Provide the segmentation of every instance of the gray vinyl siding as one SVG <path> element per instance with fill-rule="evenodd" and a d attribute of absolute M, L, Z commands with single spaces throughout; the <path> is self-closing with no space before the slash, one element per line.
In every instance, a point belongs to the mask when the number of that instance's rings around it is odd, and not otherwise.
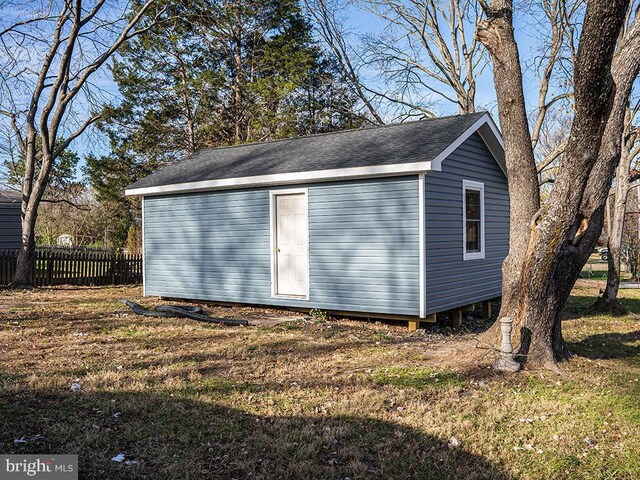
<path fill-rule="evenodd" d="M 145 293 L 149 295 L 254 304 L 263 304 L 398 315 L 419 315 L 419 217 L 417 176 L 289 186 L 282 189 L 308 187 L 309 245 L 310 264 L 309 268 L 310 300 L 271 298 L 270 222 L 269 191 L 279 188 L 264 188 L 146 197 L 144 203 Z"/>
<path fill-rule="evenodd" d="M 476 132 L 442 162 L 442 172 L 428 172 L 425 182 L 426 266 L 426 314 L 434 313 L 501 296 L 501 265 L 508 252 L 509 220 L 509 201 L 506 177 L 480 137 Z M 485 193 L 485 259 L 463 261 L 463 240 L 462 183 L 465 179 L 484 183 Z"/>
<path fill-rule="evenodd" d="M 21 243 L 21 204 L 18 202 L 13 203 L 0 201 L 0 249 L 15 249 L 20 247 Z"/>

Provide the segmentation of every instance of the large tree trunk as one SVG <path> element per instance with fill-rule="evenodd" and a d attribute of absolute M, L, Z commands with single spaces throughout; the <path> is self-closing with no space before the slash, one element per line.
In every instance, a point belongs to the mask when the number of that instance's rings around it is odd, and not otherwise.
<path fill-rule="evenodd" d="M 492 8 L 486 13 L 487 17 L 478 30 L 478 37 L 490 53 L 493 61 L 493 73 L 499 109 L 498 113 L 504 141 L 510 197 L 521 201 L 510 201 L 510 220 L 509 253 L 503 264 L 503 289 L 502 304 L 499 317 L 509 316 L 515 319 L 517 314 L 521 274 L 530 234 L 529 225 L 540 204 L 540 200 L 537 175 L 525 104 L 522 75 L 518 47 L 514 37 L 511 2 L 507 1 L 492 2 Z M 499 346 L 499 320 L 487 333 L 486 342 Z"/>
<path fill-rule="evenodd" d="M 48 155 L 44 155 L 42 162 L 43 167 L 34 181 L 32 175 L 25 178 L 23 182 L 22 195 L 22 209 L 21 216 L 22 238 L 21 247 L 17 260 L 16 271 L 10 286 L 14 288 L 27 288 L 33 286 L 32 275 L 36 244 L 36 225 L 38 210 L 48 183 L 53 159 Z M 36 163 L 35 149 L 31 149 L 26 152 L 33 156 L 25 158 L 25 164 L 28 168 Z"/>
<path fill-rule="evenodd" d="M 640 43 L 640 21 L 635 20 L 626 38 L 620 41 L 610 69 L 595 73 L 596 65 L 606 64 L 611 61 L 606 45 L 615 45 L 613 23 L 622 21 L 625 8 L 618 1 L 615 10 L 606 2 L 591 2 L 588 6 L 583 32 L 594 28 L 586 43 L 582 35 L 575 75 L 576 113 L 560 174 L 547 204 L 541 211 L 526 264 L 529 268 L 523 272 L 524 293 L 520 313 L 523 325 L 521 353 L 527 356 L 527 365 L 556 369 L 555 361 L 568 357 L 568 351 L 562 338 L 561 317 L 567 300 L 582 268 L 591 254 L 603 227 L 604 207 L 616 167 L 620 158 L 622 133 L 624 129 L 626 109 L 633 83 L 640 69 L 640 57 L 636 54 Z"/>
<path fill-rule="evenodd" d="M 619 156 L 619 142 L 622 132 L 619 112 L 623 117 L 630 90 L 629 75 L 620 75 L 620 82 L 612 82 L 611 65 L 617 38 L 624 20 L 628 1 L 589 1 L 581 34 L 574 75 L 575 115 L 559 174 L 549 199 L 535 214 L 525 218 L 513 213 L 531 212 L 540 202 L 521 185 L 529 186 L 531 170 L 535 171 L 531 143 L 522 140 L 528 136 L 528 122 L 512 112 L 524 111 L 524 101 L 520 94 L 514 96 L 512 88 L 505 88 L 508 82 L 517 79 L 521 93 L 521 73 L 512 26 L 512 1 L 502 0 L 491 3 L 480 37 L 492 56 L 501 123 L 505 139 L 509 186 L 512 203 L 511 218 L 511 250 L 504 266 L 503 297 L 505 302 L 499 315 L 512 315 L 519 330 L 519 355 L 528 367 L 557 369 L 556 361 L 568 357 L 569 353 L 562 337 L 561 316 L 569 294 L 593 246 L 602 227 L 603 207 L 617 157 L 607 150 L 601 151 L 601 142 L 610 147 L 608 137 L 602 140 L 605 128 L 617 138 Z M 628 47 L 624 67 L 632 66 L 624 72 L 637 74 L 639 63 Z M 600 190 L 588 189 L 594 185 L 600 186 Z M 521 238 L 512 238 L 519 232 Z"/>
<path fill-rule="evenodd" d="M 27 288 L 32 286 L 31 278 L 31 274 L 35 251 L 35 226 L 37 218 L 37 206 L 34 210 L 32 200 L 36 163 L 36 130 L 28 120 L 27 127 L 27 133 L 25 141 L 24 156 L 25 172 L 22 184 L 21 227 L 22 231 L 20 251 L 17 260 L 16 271 L 12 280 L 10 286 L 14 288 Z M 32 121 L 31 116 L 27 119 Z"/>
<path fill-rule="evenodd" d="M 621 153 L 620 162 L 616 170 L 616 178 L 615 197 L 608 240 L 608 270 L 605 290 L 593 307 L 598 311 L 621 314 L 626 310 L 617 300 L 618 293 L 621 276 L 621 252 L 629 187 L 631 152 L 624 146 Z"/>
<path fill-rule="evenodd" d="M 21 226 L 22 224 L 22 233 L 21 248 L 17 260 L 16 271 L 10 286 L 14 288 L 28 288 L 32 286 L 31 272 L 32 272 L 35 253 L 35 227 L 37 216 L 37 210 L 24 203 L 23 202 Z"/>

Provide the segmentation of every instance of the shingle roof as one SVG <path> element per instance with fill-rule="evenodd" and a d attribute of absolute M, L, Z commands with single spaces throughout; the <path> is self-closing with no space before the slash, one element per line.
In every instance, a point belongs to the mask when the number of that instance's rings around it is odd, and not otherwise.
<path fill-rule="evenodd" d="M 392 165 L 433 160 L 486 113 L 481 112 L 472 114 L 451 116 L 383 126 L 357 129 L 281 140 L 201 150 L 128 186 L 128 190 L 211 180 L 300 172 L 358 167 Z"/>
<path fill-rule="evenodd" d="M 19 192 L 17 192 L 9 190 L 0 190 L 0 203 L 20 203 L 21 195 Z"/>

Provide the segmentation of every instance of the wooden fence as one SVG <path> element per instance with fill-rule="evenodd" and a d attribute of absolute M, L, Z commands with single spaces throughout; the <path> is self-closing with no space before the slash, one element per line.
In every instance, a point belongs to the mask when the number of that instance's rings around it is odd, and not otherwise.
<path fill-rule="evenodd" d="M 142 283 L 142 255 L 130 255 L 117 252 L 42 248 L 37 248 L 35 256 L 35 260 L 31 274 L 33 284 L 37 286 L 67 285 L 84 285 L 91 286 L 137 284 Z M 10 283 L 15 273 L 18 250 L 0 250 L 0 285 L 6 285 Z"/>

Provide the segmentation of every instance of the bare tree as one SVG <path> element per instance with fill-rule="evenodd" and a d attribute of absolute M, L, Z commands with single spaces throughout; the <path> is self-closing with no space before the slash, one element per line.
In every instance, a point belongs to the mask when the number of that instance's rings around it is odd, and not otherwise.
<path fill-rule="evenodd" d="M 378 95 L 366 86 L 360 73 L 361 63 L 357 54 L 350 48 L 344 26 L 344 19 L 339 16 L 343 8 L 333 0 L 305 0 L 306 8 L 316 27 L 325 45 L 332 53 L 344 77 L 348 82 L 353 92 L 362 103 L 364 108 L 362 118 L 370 123 L 380 125 L 385 123 L 378 109 L 377 101 Z"/>
<path fill-rule="evenodd" d="M 572 70 L 572 51 L 569 47 L 569 55 L 563 54 L 567 49 L 567 43 L 571 48 L 573 36 L 574 17 L 583 1 L 569 2 L 565 0 L 542 0 L 542 8 L 550 29 L 549 40 L 542 45 L 543 51 L 538 66 L 540 83 L 537 106 L 533 123 L 531 136 L 534 151 L 538 143 L 547 112 L 557 103 L 571 96 L 570 92 L 551 94 L 552 80 L 555 71 L 559 65 L 563 72 L 570 75 Z"/>
<path fill-rule="evenodd" d="M 163 12 L 163 8 L 150 15 L 156 0 L 127 3 L 116 1 L 51 0 L 38 11 L 22 11 L 23 19 L 14 15 L 4 16 L 0 22 L 0 47 L 3 51 L 0 73 L 1 113 L 6 117 L 15 135 L 25 167 L 22 185 L 22 245 L 12 286 L 30 286 L 30 276 L 35 248 L 35 228 L 39 206 L 48 184 L 54 161 L 69 145 L 99 119 L 100 115 L 90 110 L 95 91 L 91 79 L 127 40 L 149 29 Z"/>
<path fill-rule="evenodd" d="M 483 18 L 479 3 L 475 0 L 453 0 L 446 2 L 438 0 L 363 0 L 362 6 L 385 22 L 384 32 L 367 37 L 367 60 L 371 66 L 375 66 L 388 86 L 393 87 L 393 91 L 384 95 L 388 101 L 413 110 L 420 111 L 430 107 L 424 100 L 430 97 L 452 103 L 457 106 L 459 113 L 475 113 L 475 99 L 478 77 L 488 63 L 482 47 L 475 34 L 477 23 Z"/>
<path fill-rule="evenodd" d="M 566 146 L 566 135 L 559 142 L 557 137 L 565 132 L 565 122 L 561 115 L 557 115 L 558 109 L 563 110 L 572 97 L 572 92 L 570 88 L 575 56 L 576 18 L 584 4 L 584 0 L 542 0 L 541 8 L 548 31 L 547 39 L 541 42 L 539 55 L 534 61 L 539 83 L 537 104 L 532 114 L 531 139 L 537 163 L 536 167 L 542 184 L 553 181 L 557 168 L 549 175 L 543 176 L 544 171 L 557 166 Z M 548 141 L 541 145 L 542 136 L 546 133 L 547 139 L 554 137 L 555 143 L 551 148 Z M 545 30 L 543 26 L 538 30 Z M 565 88 L 559 88 L 562 84 Z M 549 116 L 553 112 L 557 114 Z"/>
<path fill-rule="evenodd" d="M 479 2 L 474 0 L 361 0 L 358 5 L 381 20 L 384 26 L 382 31 L 366 36 L 363 51 L 357 58 L 365 61 L 365 67 L 376 72 L 387 88 L 385 92 L 366 86 L 361 87 L 368 93 L 401 111 L 401 118 L 413 116 L 432 116 L 432 100 L 440 100 L 455 105 L 459 113 L 473 113 L 477 107 L 476 100 L 477 82 L 489 61 L 476 32 L 483 15 Z M 532 112 L 531 136 L 539 173 L 556 164 L 564 148 L 564 141 L 543 153 L 539 147 L 541 134 L 551 130 L 547 120 L 555 107 L 565 108 L 572 96 L 569 79 L 575 54 L 576 19 L 584 0 L 542 0 L 540 7 L 532 8 L 536 19 L 541 12 L 546 23 L 537 27 L 541 34 L 540 53 L 532 63 L 539 79 L 538 104 Z M 326 4 L 319 25 L 336 25 L 335 14 L 326 11 Z M 338 35 L 341 52 L 348 50 L 343 38 Z"/>
<path fill-rule="evenodd" d="M 380 112 L 393 108 L 401 119 L 417 116 L 433 116 L 433 101 L 440 100 L 455 105 L 459 113 L 472 113 L 477 109 L 476 98 L 477 82 L 489 61 L 475 32 L 483 14 L 478 0 L 360 0 L 356 4 L 382 21 L 384 27 L 381 31 L 365 36 L 363 45 L 356 44 L 353 39 L 348 39 L 340 13 L 346 7 L 338 0 L 306 0 L 307 7 L 319 30 L 324 43 L 331 49 L 341 65 L 344 74 L 377 123 L 381 121 Z M 532 63 L 538 75 L 539 87 L 537 108 L 532 112 L 532 144 L 536 154 L 539 173 L 554 166 L 563 153 L 564 141 L 552 148 L 539 148 L 540 135 L 551 130 L 546 119 L 554 107 L 564 106 L 571 99 L 570 82 L 564 82 L 564 90 L 558 88 L 559 81 L 569 77 L 575 52 L 576 18 L 585 0 L 541 0 L 542 7 L 533 9 L 537 15 L 541 11 L 549 25 L 539 29 L 542 36 L 540 53 Z M 373 88 L 371 80 L 365 81 L 359 73 L 361 69 L 383 81 L 386 91 L 379 86 Z"/>
<path fill-rule="evenodd" d="M 634 120 L 640 108 L 640 101 L 632 108 L 628 107 L 625 116 L 625 127 L 621 142 L 621 151 L 620 160 L 616 170 L 614 191 L 612 196 L 614 200 L 608 228 L 608 268 L 606 288 L 594 306 L 595 310 L 617 313 L 624 313 L 625 309 L 617 300 L 621 276 L 621 257 L 628 197 L 633 183 L 640 177 L 639 172 L 631 170 L 633 161 L 640 155 L 640 133 L 634 124 Z"/>
<path fill-rule="evenodd" d="M 561 108 L 548 111 L 544 122 L 539 134 L 539 138 L 536 144 L 535 156 L 536 158 L 536 169 L 538 173 L 543 203 L 545 193 L 548 193 L 559 171 L 558 167 L 566 146 L 566 142 L 570 131 L 572 118 L 571 112 Z"/>
<path fill-rule="evenodd" d="M 640 19 L 635 15 L 626 35 L 618 41 L 629 7 L 629 0 L 590 0 L 587 5 L 574 61 L 573 82 L 575 113 L 557 177 L 547 201 L 541 206 L 532 142 L 523 91 L 521 63 L 513 25 L 514 6 L 511 0 L 481 0 L 486 17 L 479 26 L 478 36 L 491 55 L 500 121 L 503 132 L 511 202 L 510 225 L 510 250 L 503 267 L 503 303 L 500 316 L 513 316 L 517 326 L 520 356 L 528 366 L 557 370 L 557 361 L 570 356 L 562 336 L 561 316 L 568 297 L 583 266 L 591 253 L 602 228 L 605 201 L 619 157 L 625 111 L 633 83 L 640 69 L 640 57 L 637 53 L 640 42 Z"/>

